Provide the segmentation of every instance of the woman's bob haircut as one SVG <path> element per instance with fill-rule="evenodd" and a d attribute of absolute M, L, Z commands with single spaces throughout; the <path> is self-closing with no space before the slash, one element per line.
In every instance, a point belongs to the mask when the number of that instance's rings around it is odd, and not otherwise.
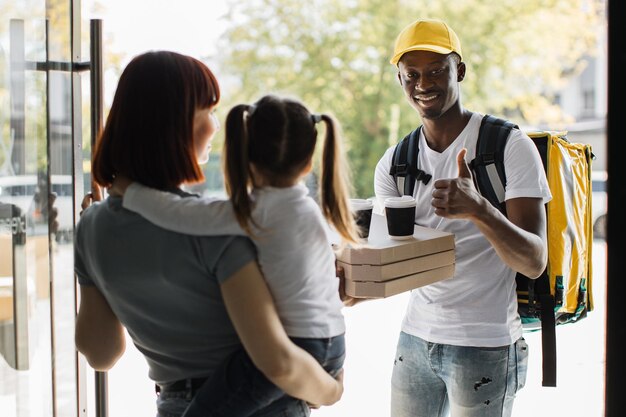
<path fill-rule="evenodd" d="M 123 175 L 132 180 L 153 188 L 166 190 L 178 187 L 183 183 L 192 183 L 204 180 L 203 172 L 197 162 L 193 144 L 193 124 L 195 111 L 210 108 L 219 102 L 220 92 L 217 80 L 207 66 L 195 58 L 168 51 L 153 51 L 136 56 L 127 66 L 121 75 L 104 129 L 96 144 L 92 170 L 93 179 L 102 187 L 109 186 L 116 175 Z"/>

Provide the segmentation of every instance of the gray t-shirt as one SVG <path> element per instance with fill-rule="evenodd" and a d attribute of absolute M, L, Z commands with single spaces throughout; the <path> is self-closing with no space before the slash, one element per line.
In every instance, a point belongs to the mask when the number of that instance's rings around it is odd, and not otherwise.
<path fill-rule="evenodd" d="M 103 202 L 94 204 L 85 210 L 76 228 L 75 245 L 75 271 L 80 285 L 95 285 L 107 300 L 116 315 L 148 362 L 150 378 L 159 383 L 169 382 L 186 378 L 208 376 L 229 353 L 242 346 L 223 304 L 219 284 L 257 257 L 254 246 L 248 238 L 231 236 L 195 237 L 164 230 L 152 224 L 139 215 L 122 208 L 121 198 L 110 197 Z"/>

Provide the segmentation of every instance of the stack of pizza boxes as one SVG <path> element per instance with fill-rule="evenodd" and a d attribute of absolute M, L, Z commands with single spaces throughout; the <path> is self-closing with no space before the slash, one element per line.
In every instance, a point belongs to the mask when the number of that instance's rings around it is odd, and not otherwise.
<path fill-rule="evenodd" d="M 345 270 L 345 290 L 347 295 L 360 298 L 384 298 L 453 277 L 455 266 L 455 243 L 453 234 L 416 225 L 413 236 L 402 240 L 393 240 L 388 236 L 386 220 L 382 215 L 373 214 L 371 222 L 369 236 L 361 245 L 336 248 L 337 264 Z"/>

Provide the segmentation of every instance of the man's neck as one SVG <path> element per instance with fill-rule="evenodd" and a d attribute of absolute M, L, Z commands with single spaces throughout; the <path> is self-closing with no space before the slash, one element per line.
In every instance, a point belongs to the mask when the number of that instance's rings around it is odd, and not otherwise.
<path fill-rule="evenodd" d="M 461 108 L 457 109 L 451 109 L 439 118 L 435 119 L 423 119 L 423 131 L 429 148 L 441 153 L 455 140 L 467 125 L 472 116 L 472 112 Z"/>

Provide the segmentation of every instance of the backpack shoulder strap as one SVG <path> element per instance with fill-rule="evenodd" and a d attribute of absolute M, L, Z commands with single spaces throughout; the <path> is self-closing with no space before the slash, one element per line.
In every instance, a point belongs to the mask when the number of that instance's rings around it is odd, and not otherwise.
<path fill-rule="evenodd" d="M 416 181 L 420 181 L 427 185 L 432 176 L 419 169 L 417 166 L 419 151 L 419 138 L 422 126 L 420 126 L 404 137 L 396 146 L 392 158 L 392 163 L 389 174 L 393 177 L 399 192 L 405 195 L 413 195 Z"/>
<path fill-rule="evenodd" d="M 496 208 L 504 209 L 504 205 L 506 178 L 504 163 L 504 151 L 510 132 L 513 128 L 518 128 L 518 126 L 505 120 L 489 115 L 485 115 L 482 120 L 476 147 L 476 154 L 475 159 L 470 162 L 470 167 L 475 174 L 474 177 L 478 188 L 481 194 L 491 202 Z"/>
<path fill-rule="evenodd" d="M 540 307 L 540 316 L 542 333 L 541 337 L 542 341 L 542 386 L 556 387 L 557 373 L 556 328 L 555 307 L 555 300 L 552 294 L 551 295 L 549 278 L 546 270 L 534 283 L 534 289 L 538 299 Z"/>

